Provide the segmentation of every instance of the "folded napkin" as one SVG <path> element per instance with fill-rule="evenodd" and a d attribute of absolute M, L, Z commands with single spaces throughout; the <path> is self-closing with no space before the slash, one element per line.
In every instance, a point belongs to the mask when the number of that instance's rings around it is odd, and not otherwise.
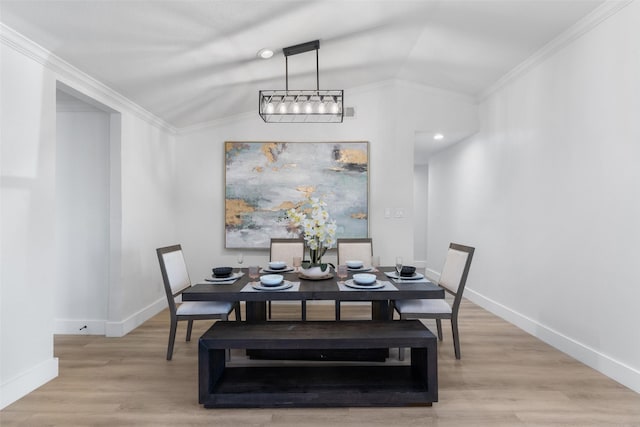
<path fill-rule="evenodd" d="M 240 292 L 286 292 L 291 291 L 296 292 L 298 291 L 300 286 L 300 282 L 288 282 L 292 284 L 292 286 L 286 289 L 276 290 L 261 290 L 253 288 L 252 283 L 252 281 L 243 287 Z M 261 283 L 259 282 L 253 282 L 254 283 Z"/>
<path fill-rule="evenodd" d="M 383 287 L 367 289 L 365 288 L 362 289 L 358 288 L 353 288 L 348 286 L 342 282 L 338 282 L 338 286 L 341 292 L 342 291 L 351 291 L 356 290 L 356 291 L 360 290 L 371 291 L 396 291 L 398 290 L 391 282 L 387 281 L 381 281 L 384 285 Z"/>

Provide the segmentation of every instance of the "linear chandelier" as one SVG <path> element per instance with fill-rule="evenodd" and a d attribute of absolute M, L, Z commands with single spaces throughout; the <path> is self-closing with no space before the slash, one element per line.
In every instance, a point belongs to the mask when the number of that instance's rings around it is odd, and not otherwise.
<path fill-rule="evenodd" d="M 319 40 L 284 48 L 283 52 L 285 56 L 285 76 L 286 86 L 285 90 L 259 90 L 259 115 L 266 123 L 343 123 L 343 90 L 319 90 L 319 81 L 318 51 L 320 46 Z M 289 90 L 288 79 L 288 57 L 294 55 L 306 52 L 316 50 L 316 81 L 317 85 L 315 90 Z"/>

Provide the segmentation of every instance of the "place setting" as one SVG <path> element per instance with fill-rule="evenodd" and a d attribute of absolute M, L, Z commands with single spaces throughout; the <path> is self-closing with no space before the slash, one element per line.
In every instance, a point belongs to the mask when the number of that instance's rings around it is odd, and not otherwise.
<path fill-rule="evenodd" d="M 359 273 L 353 274 L 351 279 L 346 279 L 348 270 L 347 265 L 340 265 L 338 268 L 338 278 L 341 279 L 338 283 L 339 289 L 344 291 L 352 289 L 365 290 L 398 290 L 388 281 L 382 281 L 378 280 L 375 274 L 365 273 Z"/>
<path fill-rule="evenodd" d="M 294 271 L 294 267 L 287 266 L 286 262 L 282 261 L 269 261 L 267 267 L 261 268 L 261 273 L 280 273 L 278 274 L 286 273 Z"/>
<path fill-rule="evenodd" d="M 401 257 L 396 257 L 395 271 L 385 272 L 384 274 L 388 277 L 392 279 L 397 283 L 409 282 L 414 283 L 428 283 L 429 281 L 424 275 L 415 271 L 417 269 L 413 266 L 404 266 L 403 262 Z"/>
<path fill-rule="evenodd" d="M 260 275 L 257 266 L 249 267 L 249 276 L 252 281 L 245 285 L 241 292 L 266 291 L 278 291 L 287 290 L 298 291 L 300 283 L 284 280 L 284 276 L 280 274 L 270 274 Z"/>
<path fill-rule="evenodd" d="M 347 260 L 346 262 L 346 266 L 348 271 L 354 273 L 359 273 L 370 272 L 375 271 L 373 267 L 364 265 L 364 262 L 360 260 Z"/>
<path fill-rule="evenodd" d="M 234 272 L 232 267 L 216 267 L 212 269 L 212 276 L 209 278 L 204 278 L 205 282 L 219 284 L 231 284 L 244 275 L 244 273 L 240 271 Z"/>

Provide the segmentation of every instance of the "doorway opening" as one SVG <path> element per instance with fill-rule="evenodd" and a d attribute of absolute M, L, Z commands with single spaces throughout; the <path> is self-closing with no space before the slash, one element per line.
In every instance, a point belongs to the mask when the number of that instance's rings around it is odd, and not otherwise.
<path fill-rule="evenodd" d="M 58 81 L 56 93 L 56 277 L 57 287 L 53 303 L 56 334 L 81 334 L 104 335 L 108 316 L 108 304 L 111 285 L 111 259 L 112 237 L 111 214 L 114 202 L 112 189 L 114 162 L 119 162 L 119 157 L 114 155 L 113 142 L 119 139 L 119 113 L 63 84 Z"/>

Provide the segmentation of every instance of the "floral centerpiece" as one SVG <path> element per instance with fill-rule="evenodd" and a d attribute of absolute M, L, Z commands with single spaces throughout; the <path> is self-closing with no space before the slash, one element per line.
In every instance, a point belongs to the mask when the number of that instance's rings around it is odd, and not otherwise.
<path fill-rule="evenodd" d="M 295 227 L 297 227 L 304 239 L 309 252 L 310 259 L 303 262 L 302 266 L 305 270 L 314 267 L 319 267 L 322 272 L 326 271 L 328 264 L 322 262 L 322 257 L 336 242 L 335 236 L 337 227 L 335 221 L 330 219 L 325 202 L 318 198 L 308 198 L 300 207 L 287 210 L 287 216 Z"/>

